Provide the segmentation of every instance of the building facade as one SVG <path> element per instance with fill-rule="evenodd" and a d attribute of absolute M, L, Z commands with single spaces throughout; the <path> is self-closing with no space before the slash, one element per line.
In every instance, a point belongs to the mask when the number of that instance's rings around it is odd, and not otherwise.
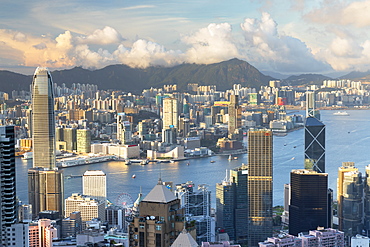
<path fill-rule="evenodd" d="M 32 215 L 33 219 L 38 217 L 39 212 L 51 210 L 52 211 L 58 211 L 62 218 L 64 211 L 64 205 L 63 201 L 64 193 L 64 181 L 63 170 L 59 170 L 56 168 L 52 170 L 46 169 L 40 167 L 38 168 L 32 168 L 28 170 L 28 194 L 29 202 L 32 206 Z"/>
<path fill-rule="evenodd" d="M 93 198 L 95 198 L 103 202 L 107 201 L 106 200 L 107 195 L 106 180 L 106 175 L 103 171 L 99 170 L 89 170 L 84 173 L 83 178 L 83 195 L 89 196 Z"/>
<path fill-rule="evenodd" d="M 55 126 L 54 105 L 53 84 L 51 76 L 49 72 L 46 68 L 39 68 L 36 69 L 33 77 L 32 88 L 32 127 L 33 149 L 33 167 L 54 168 L 55 166 Z"/>
<path fill-rule="evenodd" d="M 184 211 L 181 207 L 180 201 L 160 180 L 156 186 L 151 191 L 139 204 L 139 216 L 135 217 L 129 226 L 129 232 L 130 246 L 159 247 L 166 247 L 171 245 L 184 228 Z"/>
<path fill-rule="evenodd" d="M 328 173 L 319 173 L 315 171 L 306 169 L 301 169 L 299 170 L 292 170 L 290 184 L 291 192 L 291 201 L 289 207 L 289 234 L 293 235 L 297 235 L 302 232 L 307 232 L 318 227 L 328 228 L 329 223 L 328 208 Z"/>
<path fill-rule="evenodd" d="M 258 242 L 262 241 L 272 234 L 272 203 L 273 197 L 272 193 L 273 179 L 273 138 L 272 131 L 268 130 L 250 130 L 248 133 L 248 217 L 249 221 L 248 232 L 248 246 L 257 246 Z"/>
<path fill-rule="evenodd" d="M 321 121 L 314 117 L 307 117 L 305 124 L 305 169 L 312 169 L 318 172 L 325 173 L 325 125 Z"/>
<path fill-rule="evenodd" d="M 178 100 L 175 98 L 164 98 L 163 101 L 163 118 L 162 116 L 163 122 L 163 129 L 175 128 L 178 129 L 178 120 L 179 116 L 178 111 Z"/>

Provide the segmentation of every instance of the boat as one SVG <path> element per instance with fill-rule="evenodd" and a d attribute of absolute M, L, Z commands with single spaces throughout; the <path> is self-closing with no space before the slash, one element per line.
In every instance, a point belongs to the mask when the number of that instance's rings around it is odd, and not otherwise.
<path fill-rule="evenodd" d="M 291 160 L 295 160 L 295 157 L 292 157 Z"/>
<path fill-rule="evenodd" d="M 336 111 L 338 112 L 334 112 L 333 115 L 338 116 L 350 116 L 348 115 L 350 114 L 345 111 Z"/>
<path fill-rule="evenodd" d="M 237 160 L 239 158 L 237 157 L 233 157 L 234 160 Z"/>
<path fill-rule="evenodd" d="M 131 161 L 128 159 L 127 159 L 124 161 L 125 165 L 131 165 Z"/>
<path fill-rule="evenodd" d="M 188 162 L 187 165 L 188 166 L 191 164 Z"/>
<path fill-rule="evenodd" d="M 133 179 L 137 177 L 136 176 L 134 173 L 132 176 Z"/>
<path fill-rule="evenodd" d="M 176 161 L 172 160 L 171 159 L 170 163 L 174 163 Z"/>
<path fill-rule="evenodd" d="M 211 160 L 210 163 L 215 163 L 215 161 L 213 160 Z"/>
<path fill-rule="evenodd" d="M 229 155 L 228 160 L 231 161 L 232 159 L 232 155 Z"/>
<path fill-rule="evenodd" d="M 26 152 L 25 154 L 24 152 L 22 159 L 25 160 L 33 159 L 33 152 Z"/>
<path fill-rule="evenodd" d="M 147 160 L 143 160 L 139 163 L 142 165 L 146 165 L 150 162 Z"/>

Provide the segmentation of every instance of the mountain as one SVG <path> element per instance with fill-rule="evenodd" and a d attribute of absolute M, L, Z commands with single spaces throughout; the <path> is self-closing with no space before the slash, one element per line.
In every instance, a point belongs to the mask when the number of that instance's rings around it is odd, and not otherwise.
<path fill-rule="evenodd" d="M 323 80 L 328 80 L 332 79 L 332 78 L 318 74 L 300 74 L 302 75 L 297 75 L 291 76 L 284 80 L 284 83 L 286 83 L 293 86 L 300 85 L 306 85 L 317 84 L 321 84 Z"/>
<path fill-rule="evenodd" d="M 32 76 L 29 76 L 12 72 L 8 71 L 1 71 L 0 69 L 0 91 L 10 93 L 14 90 L 20 91 L 21 90 L 29 91 L 30 89 L 30 85 L 32 81 Z"/>
<path fill-rule="evenodd" d="M 346 79 L 357 80 L 355 79 L 359 80 L 362 79 L 369 80 L 370 78 L 370 70 L 369 70 L 365 72 L 355 71 L 353 71 L 347 74 L 340 77 L 338 78 L 341 79 Z"/>
<path fill-rule="evenodd" d="M 264 75 L 251 65 L 244 61 L 236 59 L 213 64 L 206 65 L 192 64 L 183 64 L 169 68 L 161 67 L 150 67 L 143 69 L 129 67 L 125 65 L 111 65 L 101 69 L 95 70 L 89 70 L 79 67 L 51 72 L 54 82 L 60 85 L 64 82 L 68 87 L 73 83 L 97 84 L 99 89 L 114 89 L 132 92 L 139 92 L 146 88 L 155 87 L 161 87 L 167 84 L 177 84 L 179 90 L 185 90 L 188 83 L 197 83 L 200 85 L 216 85 L 219 90 L 231 89 L 233 84 L 240 84 L 245 87 L 254 87 L 258 88 L 262 85 L 268 85 L 268 81 L 274 78 Z M 10 92 L 13 90 L 29 90 L 29 86 L 32 80 L 32 76 L 26 76 L 6 71 L 0 71 L 0 84 L 8 83 L 6 87 L 1 86 L 0 91 Z M 10 77 L 9 72 L 14 75 Z"/>
<path fill-rule="evenodd" d="M 261 73 L 263 73 L 265 75 L 270 76 L 277 79 L 282 80 L 283 80 L 289 77 L 290 75 L 278 73 L 279 72 L 265 71 L 261 71 Z"/>

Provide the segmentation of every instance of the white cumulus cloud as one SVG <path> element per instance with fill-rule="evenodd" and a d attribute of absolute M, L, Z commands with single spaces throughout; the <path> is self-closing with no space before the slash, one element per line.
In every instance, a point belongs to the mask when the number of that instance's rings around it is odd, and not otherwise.
<path fill-rule="evenodd" d="M 188 36 L 184 36 L 182 39 L 183 42 L 191 46 L 186 52 L 186 61 L 192 63 L 200 63 L 207 64 L 219 62 L 229 59 L 234 58 L 239 56 L 238 50 L 232 37 L 232 29 L 231 25 L 227 23 L 223 23 L 219 24 L 212 23 L 193 34 Z"/>
<path fill-rule="evenodd" d="M 102 29 L 96 29 L 92 34 L 82 37 L 78 37 L 77 39 L 79 43 L 86 44 L 97 44 L 101 45 L 114 44 L 120 43 L 123 39 L 121 35 L 114 28 L 107 26 L 106 26 Z"/>

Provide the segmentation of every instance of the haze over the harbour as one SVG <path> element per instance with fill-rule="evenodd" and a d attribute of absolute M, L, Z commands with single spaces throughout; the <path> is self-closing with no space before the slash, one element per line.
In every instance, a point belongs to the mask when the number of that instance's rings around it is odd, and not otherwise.
<path fill-rule="evenodd" d="M 82 1 L 62 0 L 48 1 L 42 0 L 28 1 L 22 0 L 16 1 L 2 0 L 0 11 L 0 69 L 10 70 L 27 74 L 32 74 L 36 66 L 45 66 L 52 70 L 81 66 L 85 68 L 100 68 L 112 64 L 124 64 L 134 67 L 144 68 L 148 66 L 171 66 L 183 63 L 210 64 L 234 58 L 245 60 L 260 70 L 286 74 L 346 72 L 354 70 L 367 71 L 370 67 L 370 18 L 369 14 L 370 1 L 342 1 L 268 0 L 264 1 L 246 0 L 222 1 L 218 0 L 176 1 L 151 0 L 133 1 L 98 1 L 86 0 Z"/>

